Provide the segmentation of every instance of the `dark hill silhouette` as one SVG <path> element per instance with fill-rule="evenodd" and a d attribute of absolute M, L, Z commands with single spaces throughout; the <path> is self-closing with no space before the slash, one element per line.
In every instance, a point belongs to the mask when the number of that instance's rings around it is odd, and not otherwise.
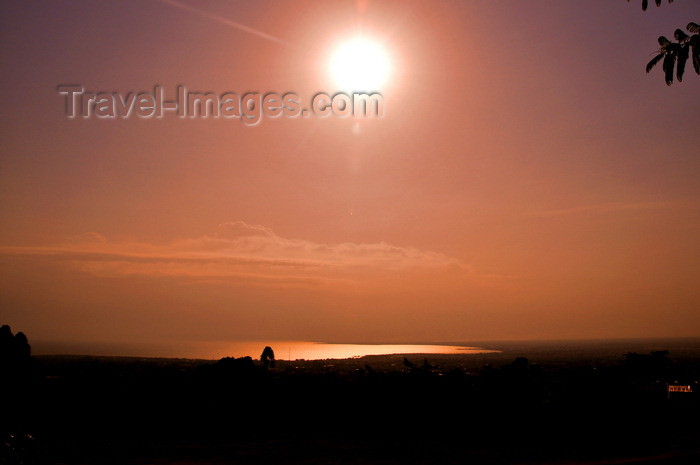
<path fill-rule="evenodd" d="M 464 355 L 419 357 L 417 363 L 402 355 L 326 361 L 277 361 L 275 369 L 265 368 L 265 360 L 244 357 L 205 361 L 103 357 L 34 357 L 35 377 L 12 397 L 15 415 L 0 417 L 12 433 L 34 436 L 35 462 L 47 465 L 169 463 L 331 463 L 413 464 L 454 463 L 531 463 L 594 460 L 675 453 L 700 454 L 700 428 L 695 420 L 700 412 L 697 390 L 669 398 L 664 386 L 674 382 L 696 386 L 700 378 L 700 342 L 694 350 L 681 357 L 657 348 L 644 351 L 639 347 L 615 346 L 610 355 L 592 357 L 584 352 L 537 351 L 521 346 L 501 354 L 483 354 L 476 358 Z"/>

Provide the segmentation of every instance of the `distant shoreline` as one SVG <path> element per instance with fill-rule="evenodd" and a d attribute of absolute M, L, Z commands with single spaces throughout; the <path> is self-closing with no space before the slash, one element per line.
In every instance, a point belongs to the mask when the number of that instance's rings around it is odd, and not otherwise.
<path fill-rule="evenodd" d="M 489 353 L 528 353 L 557 352 L 563 354 L 580 349 L 604 352 L 667 350 L 671 349 L 700 354 L 700 337 L 681 337 L 677 338 L 647 338 L 572 340 L 488 341 L 448 343 L 379 344 L 367 343 L 339 343 L 288 341 L 250 341 L 234 342 L 228 341 L 196 342 L 186 341 L 178 344 L 161 342 L 127 344 L 100 342 L 30 341 L 33 355 L 43 357 L 57 356 L 66 357 L 112 357 L 142 359 L 217 360 L 224 357 L 239 357 L 248 356 L 257 359 L 265 346 L 270 345 L 276 352 L 277 360 L 292 361 L 298 360 L 355 359 L 359 357 L 381 355 L 423 355 L 428 356 L 451 355 L 473 355 Z M 346 352 L 332 350 L 348 347 L 362 351 L 355 355 L 343 356 Z M 302 345 L 308 346 L 305 352 L 301 350 Z M 324 347 L 330 351 L 324 354 Z"/>

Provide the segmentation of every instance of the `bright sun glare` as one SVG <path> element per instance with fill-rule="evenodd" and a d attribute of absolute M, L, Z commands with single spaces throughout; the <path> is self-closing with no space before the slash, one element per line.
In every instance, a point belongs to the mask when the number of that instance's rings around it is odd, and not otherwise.
<path fill-rule="evenodd" d="M 330 72 L 335 84 L 342 90 L 352 92 L 368 92 L 381 91 L 380 87 L 384 84 L 389 74 L 389 61 L 383 49 L 376 43 L 364 38 L 356 38 L 341 44 L 334 52 L 330 61 Z"/>

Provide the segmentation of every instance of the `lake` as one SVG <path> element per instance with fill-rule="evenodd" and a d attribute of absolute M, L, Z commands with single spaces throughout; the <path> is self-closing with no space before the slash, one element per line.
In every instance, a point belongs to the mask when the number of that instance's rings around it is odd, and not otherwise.
<path fill-rule="evenodd" d="M 31 341 L 33 355 L 78 355 L 181 358 L 216 360 L 225 357 L 239 357 L 250 356 L 255 359 L 259 358 L 265 346 L 269 346 L 274 350 L 276 360 L 295 360 L 299 359 L 312 360 L 353 358 L 368 355 L 407 354 L 474 354 L 499 352 L 483 348 L 455 345 L 401 344 L 343 344 L 297 341 L 247 341 L 243 342 L 221 341 L 192 342 L 194 341 L 141 343 L 69 342 Z"/>

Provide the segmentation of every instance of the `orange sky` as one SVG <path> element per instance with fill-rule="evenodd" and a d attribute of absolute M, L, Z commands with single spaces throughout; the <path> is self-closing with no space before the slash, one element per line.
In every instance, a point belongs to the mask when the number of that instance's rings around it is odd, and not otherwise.
<path fill-rule="evenodd" d="M 700 336 L 700 156 L 700 79 L 688 64 L 684 82 L 666 86 L 660 69 L 643 72 L 659 37 L 700 18 L 700 3 L 676 2 L 642 12 L 639 2 L 363 2 L 232 2 L 152 1 L 144 2 L 3 2 L 0 10 L 2 96 L 0 136 L 0 321 L 36 340 L 137 342 L 147 340 L 312 340 L 332 342 L 445 342 L 511 339 Z M 386 110 L 383 118 L 265 118 L 255 127 L 230 119 L 127 118 L 123 119 L 67 118 L 56 86 L 75 83 L 93 91 L 140 92 L 159 84 L 171 98 L 179 85 L 208 92 L 296 92 L 304 101 L 317 92 L 334 92 L 326 65 L 335 46 L 355 34 L 381 42 L 391 59 L 391 76 L 382 88 Z"/>

